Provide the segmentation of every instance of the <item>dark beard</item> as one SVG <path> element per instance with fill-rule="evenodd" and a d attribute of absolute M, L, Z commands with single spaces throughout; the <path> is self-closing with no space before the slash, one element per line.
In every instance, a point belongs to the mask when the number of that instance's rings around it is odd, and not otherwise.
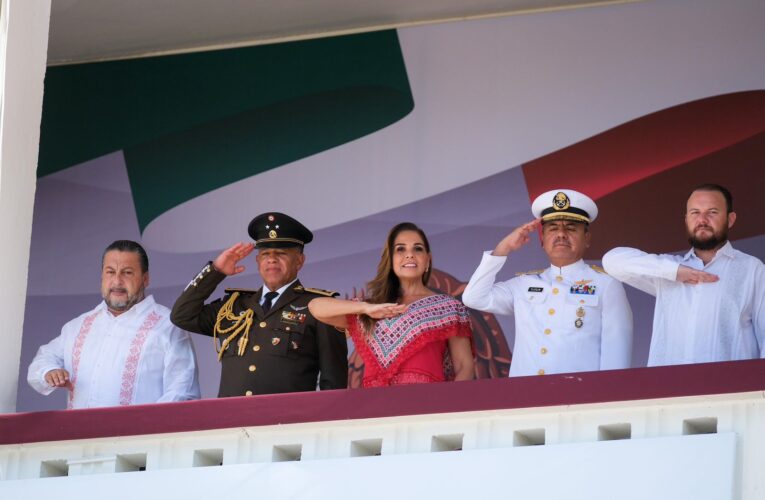
<path fill-rule="evenodd" d="M 704 251 L 707 250 L 712 250 L 718 248 L 724 244 L 727 240 L 728 232 L 726 227 L 720 234 L 713 233 L 711 237 L 703 240 L 697 239 L 691 232 L 689 235 L 688 241 L 693 248 Z"/>

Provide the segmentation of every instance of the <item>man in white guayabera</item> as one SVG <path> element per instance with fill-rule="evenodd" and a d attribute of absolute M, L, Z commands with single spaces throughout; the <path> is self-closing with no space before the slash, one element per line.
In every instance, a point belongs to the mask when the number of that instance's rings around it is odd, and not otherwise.
<path fill-rule="evenodd" d="M 37 391 L 47 396 L 57 388 L 69 390 L 68 408 L 86 408 L 188 400 L 200 398 L 196 357 L 189 334 L 170 323 L 170 309 L 156 303 L 151 295 L 145 297 L 145 290 L 149 283 L 148 256 L 139 243 L 127 240 L 117 240 L 105 249 L 102 260 L 102 276 L 101 289 L 103 300 L 98 306 L 65 324 L 60 335 L 39 349 L 28 370 L 28 382 Z"/>
<path fill-rule="evenodd" d="M 604 267 L 611 276 L 656 297 L 652 336 L 648 362 L 649 366 L 736 360 L 765 357 L 765 266 L 759 259 L 734 249 L 728 239 L 728 232 L 736 220 L 731 193 L 725 188 L 716 184 L 704 184 L 693 190 L 687 202 L 685 221 L 691 249 L 683 255 L 654 255 L 630 248 L 614 248 L 603 257 Z"/>

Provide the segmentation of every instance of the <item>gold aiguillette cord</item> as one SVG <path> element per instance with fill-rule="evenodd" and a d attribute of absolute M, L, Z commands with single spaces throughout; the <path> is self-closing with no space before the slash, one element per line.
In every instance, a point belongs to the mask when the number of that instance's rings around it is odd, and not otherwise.
<path fill-rule="evenodd" d="M 220 361 L 224 352 L 235 338 L 243 332 L 237 343 L 237 352 L 238 356 L 242 356 L 245 352 L 249 337 L 249 332 L 253 322 L 254 313 L 250 308 L 243 311 L 238 315 L 234 315 L 233 310 L 233 306 L 240 292 L 233 292 L 230 298 L 219 311 L 217 317 L 213 333 L 213 338 L 216 351 L 218 355 L 218 361 Z M 228 335 L 221 343 L 220 351 L 217 346 L 217 335 L 223 336 Z M 231 326 L 225 329 L 220 326 L 224 321 L 231 322 Z"/>

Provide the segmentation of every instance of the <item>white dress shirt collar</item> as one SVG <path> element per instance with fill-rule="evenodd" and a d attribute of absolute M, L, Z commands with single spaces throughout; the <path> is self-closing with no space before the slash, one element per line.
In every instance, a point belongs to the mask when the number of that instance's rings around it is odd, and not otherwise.
<path fill-rule="evenodd" d="M 587 267 L 583 260 L 581 259 L 573 263 L 562 267 L 559 267 L 551 264 L 550 269 L 551 273 L 555 276 L 561 275 L 559 276 L 567 277 L 581 272 L 582 267 Z"/>
<path fill-rule="evenodd" d="M 293 285 L 297 281 L 297 277 L 296 279 L 274 291 L 278 294 L 271 302 L 273 305 L 277 302 L 286 289 Z M 261 306 L 265 300 L 265 293 L 272 292 L 264 282 L 260 302 Z"/>
<path fill-rule="evenodd" d="M 717 259 L 718 255 L 723 255 L 730 258 L 735 258 L 735 253 L 730 241 L 726 241 L 726 242 L 721 248 L 716 251 L 714 258 L 710 262 L 710 264 L 714 262 Z M 683 257 L 683 262 L 687 262 L 695 259 L 702 260 L 697 257 L 695 252 L 695 248 L 691 248 Z"/>

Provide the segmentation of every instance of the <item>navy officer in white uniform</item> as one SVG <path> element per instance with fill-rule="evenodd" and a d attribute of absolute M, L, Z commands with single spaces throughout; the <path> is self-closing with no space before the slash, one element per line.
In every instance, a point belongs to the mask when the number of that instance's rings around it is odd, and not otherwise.
<path fill-rule="evenodd" d="M 568 189 L 555 189 L 540 195 L 531 206 L 536 219 L 517 228 L 499 242 L 494 250 L 485 252 L 463 295 L 464 304 L 474 309 L 499 314 L 514 315 L 516 332 L 510 376 L 538 375 L 626 368 L 630 367 L 633 329 L 632 313 L 622 284 L 609 276 L 599 267 L 586 264 L 582 258 L 591 241 L 590 223 L 597 217 L 597 207 L 593 200 L 584 194 Z M 497 283 L 495 278 L 510 254 L 529 243 L 541 225 L 542 245 L 551 265 L 545 269 L 519 273 L 515 278 Z"/>

